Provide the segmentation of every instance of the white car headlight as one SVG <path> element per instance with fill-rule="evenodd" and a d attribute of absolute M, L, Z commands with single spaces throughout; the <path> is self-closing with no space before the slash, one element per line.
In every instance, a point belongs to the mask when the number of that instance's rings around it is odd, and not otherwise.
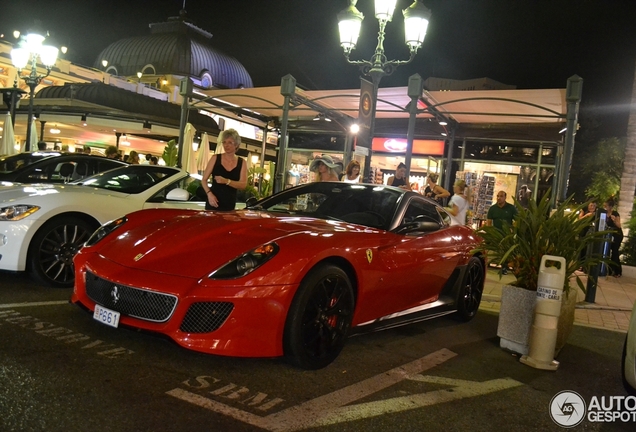
<path fill-rule="evenodd" d="M 38 211 L 40 208 L 39 206 L 31 205 L 14 205 L 0 208 L 0 221 L 17 221 L 23 219 L 28 216 Z"/>

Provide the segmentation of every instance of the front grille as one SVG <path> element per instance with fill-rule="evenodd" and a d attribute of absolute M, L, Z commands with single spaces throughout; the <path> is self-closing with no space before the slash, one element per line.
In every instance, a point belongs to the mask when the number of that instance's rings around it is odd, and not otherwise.
<path fill-rule="evenodd" d="M 189 333 L 205 333 L 217 330 L 225 321 L 233 309 L 233 304 L 229 302 L 199 302 L 191 305 L 188 310 L 179 330 Z"/>
<path fill-rule="evenodd" d="M 176 308 L 177 302 L 177 296 L 155 292 L 114 283 L 98 277 L 90 272 L 86 272 L 86 291 L 88 296 L 95 302 L 105 307 L 118 312 L 124 315 L 155 322 L 164 322 L 168 320 Z"/>

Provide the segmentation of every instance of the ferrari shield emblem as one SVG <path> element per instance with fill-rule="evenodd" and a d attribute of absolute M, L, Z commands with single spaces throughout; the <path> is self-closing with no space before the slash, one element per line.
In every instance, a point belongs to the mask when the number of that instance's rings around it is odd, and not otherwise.
<path fill-rule="evenodd" d="M 373 258 L 373 253 L 371 249 L 367 249 L 366 252 L 366 256 L 369 263 L 371 263 Z"/>

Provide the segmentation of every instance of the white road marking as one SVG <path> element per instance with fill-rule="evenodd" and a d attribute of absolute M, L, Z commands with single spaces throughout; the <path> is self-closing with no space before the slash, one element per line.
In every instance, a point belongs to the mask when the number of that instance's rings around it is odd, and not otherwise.
<path fill-rule="evenodd" d="M 28 302 L 22 303 L 4 304 L 0 304 L 0 309 L 14 308 L 19 307 L 28 307 L 45 306 L 56 305 L 69 304 L 69 300 L 59 301 L 37 302 Z"/>
<path fill-rule="evenodd" d="M 318 426 L 335 424 L 409 410 L 476 396 L 520 386 L 522 383 L 509 378 L 478 382 L 441 377 L 420 375 L 423 371 L 433 368 L 458 355 L 447 349 L 442 349 L 422 358 L 331 393 L 267 416 L 260 416 L 224 404 L 178 387 L 165 393 L 169 395 L 209 410 L 273 432 L 291 432 Z M 404 380 L 408 380 L 443 385 L 450 388 L 358 404 L 352 404 L 356 401 L 374 394 Z"/>

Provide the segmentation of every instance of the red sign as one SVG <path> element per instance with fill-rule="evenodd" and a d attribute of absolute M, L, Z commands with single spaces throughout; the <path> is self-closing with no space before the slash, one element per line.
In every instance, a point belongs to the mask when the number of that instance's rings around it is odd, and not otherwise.
<path fill-rule="evenodd" d="M 406 153 L 407 140 L 398 138 L 382 138 L 374 137 L 372 143 L 372 150 L 375 152 Z M 444 140 L 427 140 L 415 139 L 413 142 L 412 154 L 438 156 L 442 156 L 444 153 Z"/>

